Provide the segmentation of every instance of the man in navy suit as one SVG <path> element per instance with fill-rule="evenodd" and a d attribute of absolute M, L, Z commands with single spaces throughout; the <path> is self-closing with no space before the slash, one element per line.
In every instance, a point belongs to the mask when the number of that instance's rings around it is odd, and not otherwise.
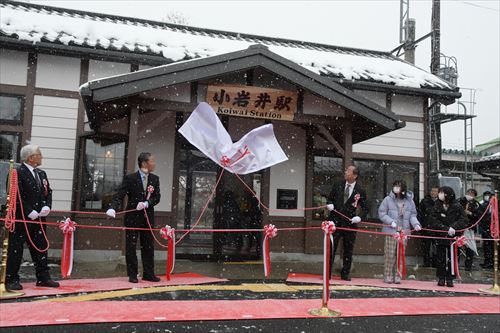
<path fill-rule="evenodd" d="M 366 193 L 362 188 L 358 181 L 357 182 L 359 173 L 357 167 L 352 165 L 347 167 L 344 173 L 345 180 L 334 185 L 328 198 L 328 203 L 327 208 L 330 212 L 330 220 L 334 221 L 335 226 L 352 229 L 357 229 L 357 224 L 366 216 L 368 212 L 366 204 Z M 352 257 L 356 236 L 356 231 L 338 230 L 334 234 L 334 248 L 331 253 L 330 262 L 330 272 L 332 272 L 333 262 L 335 255 L 337 249 L 341 238 L 343 238 L 343 263 L 341 273 L 341 280 L 351 281 L 349 276 L 352 262 Z M 348 219 L 333 212 L 334 208 L 339 212 L 348 218 Z"/>
<path fill-rule="evenodd" d="M 18 190 L 22 201 L 17 200 L 16 209 L 16 219 L 22 220 L 45 221 L 45 217 L 50 213 L 52 202 L 52 191 L 46 173 L 42 170 L 38 168 L 42 163 L 42 155 L 39 146 L 35 145 L 27 145 L 21 148 L 20 156 L 23 163 L 17 168 L 18 178 Z M 33 261 L 35 265 L 36 276 L 37 280 L 36 285 L 40 286 L 58 288 L 60 283 L 51 280 L 47 259 L 48 259 L 47 244 L 45 237 L 46 225 L 41 225 L 37 223 L 27 223 L 28 232 L 23 224 L 17 222 L 14 232 L 9 234 L 9 241 L 7 267 L 6 274 L 6 288 L 9 290 L 21 290 L 19 271 L 23 255 L 23 246 L 26 241 Z M 40 249 L 46 250 L 40 253 Z M 32 242 L 27 239 L 31 238 Z"/>
<path fill-rule="evenodd" d="M 121 207 L 124 198 L 126 195 L 128 199 L 126 210 L 134 210 L 125 214 L 124 223 L 125 227 L 138 228 L 154 228 L 154 206 L 160 202 L 160 189 L 159 176 L 152 174 L 156 164 L 153 155 L 147 152 L 142 152 L 138 157 L 138 161 L 139 171 L 124 176 L 123 181 L 112 201 L 110 207 L 106 213 L 109 216 L 114 218 L 116 214 L 115 210 Z M 130 283 L 138 283 L 138 263 L 136 253 L 137 240 L 140 239 L 141 258 L 143 265 L 143 280 L 157 282 L 161 280 L 154 274 L 154 239 L 150 230 L 132 230 L 128 229 L 126 232 L 126 258 L 127 272 Z"/>

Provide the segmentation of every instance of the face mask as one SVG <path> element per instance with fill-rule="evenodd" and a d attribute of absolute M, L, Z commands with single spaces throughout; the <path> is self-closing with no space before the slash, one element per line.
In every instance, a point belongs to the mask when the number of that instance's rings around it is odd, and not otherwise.
<path fill-rule="evenodd" d="M 400 187 L 399 186 L 395 186 L 393 187 L 393 191 L 395 194 L 399 194 L 400 192 Z"/>
<path fill-rule="evenodd" d="M 488 202 L 490 198 L 488 195 L 487 195 L 483 197 L 484 201 Z"/>
<path fill-rule="evenodd" d="M 441 193 L 438 194 L 438 196 L 439 200 L 444 201 L 445 199 L 445 194 L 441 192 Z"/>
<path fill-rule="evenodd" d="M 471 201 L 473 198 L 473 197 L 469 195 L 465 195 L 465 197 L 467 201 Z"/>

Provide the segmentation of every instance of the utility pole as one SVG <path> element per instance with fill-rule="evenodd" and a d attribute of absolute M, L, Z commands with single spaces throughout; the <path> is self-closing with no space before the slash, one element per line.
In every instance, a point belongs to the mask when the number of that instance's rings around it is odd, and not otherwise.
<path fill-rule="evenodd" d="M 441 125 L 439 121 L 436 121 L 440 113 L 440 104 L 433 99 L 431 102 L 432 107 L 430 108 L 428 117 L 429 119 L 428 127 L 429 135 L 429 175 L 439 172 L 441 157 Z M 431 30 L 431 61 L 430 70 L 434 75 L 438 75 L 440 64 L 440 0 L 432 0 L 432 7 Z"/>

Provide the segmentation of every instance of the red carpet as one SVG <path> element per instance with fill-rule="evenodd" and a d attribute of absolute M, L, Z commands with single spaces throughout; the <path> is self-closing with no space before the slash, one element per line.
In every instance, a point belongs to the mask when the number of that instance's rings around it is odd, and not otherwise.
<path fill-rule="evenodd" d="M 438 287 L 437 282 L 431 281 L 404 280 L 399 284 L 386 284 L 380 279 L 358 278 L 352 278 L 352 281 L 346 281 L 342 280 L 338 277 L 334 277 L 331 281 L 331 285 L 343 285 L 366 286 L 388 288 L 417 290 L 436 291 L 458 292 L 465 293 L 482 294 L 479 290 L 481 288 L 488 288 L 492 285 L 480 284 L 466 284 L 455 281 L 455 287 L 451 288 L 447 287 Z M 303 283 L 322 284 L 322 275 L 309 274 L 305 273 L 290 273 L 287 278 L 287 282 Z"/>
<path fill-rule="evenodd" d="M 160 276 L 161 282 L 150 282 L 141 280 L 136 284 L 129 283 L 127 277 L 102 278 L 98 279 L 71 279 L 57 281 L 61 284 L 59 288 L 36 287 L 34 282 L 30 283 L 22 283 L 24 295 L 20 297 L 31 297 L 57 295 L 77 293 L 118 290 L 137 288 L 155 287 L 173 285 L 188 285 L 214 283 L 228 281 L 224 279 L 208 277 L 194 273 L 181 273 L 171 275 L 171 280 L 167 281 L 165 276 Z"/>
<path fill-rule="evenodd" d="M 207 301 L 107 301 L 62 303 L 56 302 L 50 304 L 33 302 L 7 303 L 0 303 L 0 310 L 1 314 L 0 327 L 42 325 L 122 322 L 188 321 L 211 320 L 266 319 L 305 318 L 312 318 L 307 311 L 312 308 L 317 308 L 321 306 L 321 300 L 284 300 L 268 299 L 266 300 Z M 468 297 L 402 298 L 395 299 L 381 298 L 357 299 L 342 299 L 330 301 L 330 309 L 341 311 L 341 317 L 372 316 L 420 315 L 461 314 L 500 314 L 500 303 L 498 297 L 486 297 L 472 296 Z"/>

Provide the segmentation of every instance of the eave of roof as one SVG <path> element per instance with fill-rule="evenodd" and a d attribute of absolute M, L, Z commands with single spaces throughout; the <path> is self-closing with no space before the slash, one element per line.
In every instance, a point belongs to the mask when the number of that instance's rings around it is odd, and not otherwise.
<path fill-rule="evenodd" d="M 262 45 L 256 45 L 244 50 L 222 55 L 180 62 L 158 67 L 89 82 L 81 87 L 80 91 L 87 109 L 89 118 L 95 130 L 97 121 L 96 106 L 105 102 L 123 98 L 166 86 L 211 78 L 233 72 L 246 70 L 260 67 L 284 78 L 292 83 L 321 97 L 331 100 L 382 128 L 384 133 L 406 126 L 394 113 L 342 86 L 270 51 Z"/>

